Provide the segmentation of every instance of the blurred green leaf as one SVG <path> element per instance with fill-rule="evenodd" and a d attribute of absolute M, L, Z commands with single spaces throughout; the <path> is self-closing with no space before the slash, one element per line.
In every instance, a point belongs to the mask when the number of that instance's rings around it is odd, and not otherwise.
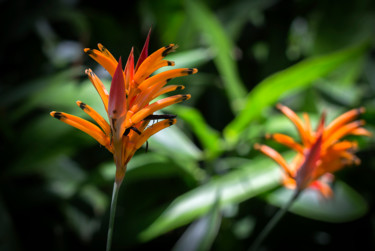
<path fill-rule="evenodd" d="M 195 49 L 179 52 L 172 53 L 168 55 L 165 59 L 167 60 L 174 61 L 176 65 L 172 66 L 166 67 L 161 68 L 153 73 L 156 74 L 167 70 L 179 68 L 192 68 L 197 67 L 205 63 L 206 63 L 212 59 L 214 55 L 210 49 L 200 48 L 199 49 Z"/>
<path fill-rule="evenodd" d="M 306 189 L 294 203 L 290 209 L 291 212 L 309 218 L 322 221 L 331 222 L 345 222 L 357 219 L 363 216 L 367 212 L 368 208 L 367 204 L 363 198 L 357 192 L 341 181 L 335 181 L 333 188 L 334 196 L 330 199 L 324 199 L 317 191 Z M 293 193 L 293 190 L 284 188 L 279 188 L 279 189 L 269 194 L 265 199 L 271 204 L 280 207 L 287 203 L 290 199 Z"/>
<path fill-rule="evenodd" d="M 191 107 L 174 105 L 176 106 L 169 108 L 174 112 L 187 123 L 188 123 L 202 145 L 205 153 L 205 158 L 209 159 L 213 159 L 217 156 L 224 151 L 219 132 L 210 127 L 205 120 L 200 112 L 196 109 Z"/>
<path fill-rule="evenodd" d="M 200 160 L 203 155 L 201 150 L 197 148 L 193 142 L 176 126 L 173 126 L 161 131 L 149 138 L 148 142 L 149 148 L 156 152 L 172 158 L 178 165 L 181 168 L 188 173 L 197 180 L 202 180 L 205 176 L 204 172 L 198 167 L 196 161 Z"/>
<path fill-rule="evenodd" d="M 201 31 L 206 37 L 209 45 L 215 55 L 214 62 L 223 80 L 228 96 L 232 110 L 236 112 L 240 110 L 243 106 L 243 102 L 247 91 L 239 76 L 238 70 L 235 62 L 233 56 L 235 46 L 223 29 L 223 27 L 213 13 L 203 4 L 197 1 L 185 1 L 186 5 L 186 9 L 197 29 Z"/>
<path fill-rule="evenodd" d="M 353 107 L 357 105 L 363 105 L 359 103 L 359 102 L 363 94 L 363 90 L 353 85 L 342 85 L 338 83 L 333 83 L 330 81 L 323 81 L 317 85 L 316 86 L 317 88 L 326 99 L 333 103 L 334 103 L 347 107 Z"/>
<path fill-rule="evenodd" d="M 270 189 L 274 188 L 279 184 L 280 176 L 280 170 L 273 161 L 264 158 L 260 158 L 255 160 L 249 160 L 246 164 L 234 171 L 219 177 L 214 178 L 207 183 L 180 196 L 173 201 L 167 209 L 146 229 L 141 233 L 140 238 L 145 241 L 149 240 L 178 227 L 182 226 L 207 213 L 215 202 L 218 190 L 220 193 L 220 207 L 230 204 L 242 202 Z"/>
<path fill-rule="evenodd" d="M 67 220 L 67 222 L 70 226 L 82 240 L 86 242 L 90 241 L 95 233 L 99 230 L 101 223 L 101 221 L 99 217 L 96 218 L 88 216 L 87 214 L 76 207 L 68 204 L 67 203 L 63 209 Z"/>
<path fill-rule="evenodd" d="M 211 247 L 217 235 L 221 222 L 221 217 L 219 204 L 220 194 L 219 196 L 220 191 L 218 191 L 215 202 L 212 206 L 211 210 L 205 215 L 196 221 L 191 224 L 180 238 L 172 250 L 175 251 L 202 251 L 211 250 Z"/>
<path fill-rule="evenodd" d="M 161 131 L 154 135 L 148 140 L 150 149 L 154 149 L 159 152 L 166 153 L 173 158 L 180 160 L 190 161 L 197 160 L 201 159 L 202 155 L 201 150 L 197 148 L 193 142 L 176 126 L 173 126 Z"/>
<path fill-rule="evenodd" d="M 291 92 L 305 87 L 309 85 L 314 81 L 325 76 L 345 63 L 363 56 L 363 54 L 368 47 L 368 43 L 360 45 L 319 57 L 307 59 L 282 71 L 272 75 L 261 82 L 251 91 L 247 97 L 245 108 L 238 115 L 224 130 L 224 135 L 226 140 L 230 145 L 234 145 L 236 143 L 244 129 L 249 126 L 249 123 L 260 116 L 265 108 L 275 103 L 280 98 Z"/>

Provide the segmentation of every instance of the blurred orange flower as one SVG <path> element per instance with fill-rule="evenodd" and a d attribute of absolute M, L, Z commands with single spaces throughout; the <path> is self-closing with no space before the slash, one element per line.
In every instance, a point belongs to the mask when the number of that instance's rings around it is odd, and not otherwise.
<path fill-rule="evenodd" d="M 338 117 L 327 126 L 324 126 L 325 114 L 322 115 L 321 119 L 316 132 L 312 130 L 309 117 L 305 112 L 303 115 L 304 122 L 288 107 L 278 104 L 277 108 L 294 123 L 297 129 L 302 143 L 297 143 L 292 137 L 278 133 L 266 136 L 294 150 L 298 153 L 290 164 L 275 150 L 265 145 L 255 144 L 254 148 L 259 150 L 263 153 L 271 158 L 281 166 L 285 173 L 283 177 L 283 183 L 287 188 L 302 190 L 308 187 L 318 189 L 324 197 L 332 197 L 332 191 L 328 183 L 333 177 L 332 173 L 341 169 L 346 166 L 355 164 L 358 165 L 361 161 L 353 154 L 357 148 L 357 142 L 348 140 L 342 140 L 342 138 L 348 135 L 354 135 L 371 136 L 371 133 L 362 127 L 366 123 L 362 120 L 354 120 L 366 110 L 364 108 L 354 109 L 347 112 Z"/>
<path fill-rule="evenodd" d="M 116 183 L 120 184 L 125 175 L 127 164 L 139 148 L 146 142 L 149 137 L 163 129 L 176 123 L 175 115 L 154 115 L 153 113 L 161 109 L 176 103 L 189 99 L 190 95 L 180 94 L 164 98 L 150 104 L 150 102 L 161 95 L 172 91 L 184 89 L 182 85 L 166 85 L 170 79 L 196 73 L 198 69 L 186 68 L 174 69 L 150 76 L 154 72 L 158 69 L 165 66 L 173 66 L 174 62 L 163 59 L 170 53 L 174 51 L 175 45 L 171 44 L 160 49 L 148 56 L 149 35 L 136 65 L 134 65 L 133 48 L 131 51 L 123 71 L 121 57 L 118 62 L 103 45 L 98 44 L 99 50 L 86 48 L 84 51 L 106 69 L 113 76 L 109 94 L 100 79 L 95 75 L 91 69 L 87 69 L 86 73 L 99 94 L 107 112 L 109 124 L 103 117 L 87 104 L 77 100 L 77 105 L 95 121 L 97 125 L 86 120 L 66 113 L 54 111 L 50 113 L 53 117 L 81 130 L 91 136 L 113 153 L 116 166 Z M 158 120 L 159 122 L 149 126 L 150 120 Z"/>

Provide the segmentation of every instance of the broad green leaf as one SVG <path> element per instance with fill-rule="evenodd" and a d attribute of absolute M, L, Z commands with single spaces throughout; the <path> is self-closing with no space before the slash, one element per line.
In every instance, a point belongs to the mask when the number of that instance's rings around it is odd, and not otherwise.
<path fill-rule="evenodd" d="M 169 109 L 176 113 L 178 117 L 183 119 L 187 123 L 188 123 L 200 142 L 207 158 L 212 159 L 216 157 L 224 150 L 219 133 L 208 125 L 200 112 L 196 109 L 191 107 L 175 105 Z"/>
<path fill-rule="evenodd" d="M 239 75 L 235 60 L 233 59 L 234 47 L 233 41 L 231 41 L 229 37 L 225 32 L 222 25 L 213 13 L 203 4 L 197 1 L 186 1 L 186 9 L 197 29 L 201 31 L 207 40 L 210 47 L 215 55 L 214 62 L 223 80 L 225 88 L 226 89 L 232 110 L 236 112 L 239 111 L 243 104 L 243 100 L 247 91 L 242 82 Z"/>
<path fill-rule="evenodd" d="M 140 238 L 145 241 L 156 237 L 171 230 L 184 225 L 207 213 L 215 202 L 218 191 L 220 195 L 220 208 L 229 204 L 238 203 L 244 201 L 264 192 L 274 188 L 279 184 L 280 176 L 281 172 L 274 162 L 268 159 L 262 158 L 254 160 L 250 160 L 244 165 L 236 170 L 222 176 L 213 179 L 207 183 L 182 195 L 173 201 L 167 209 L 146 229 L 141 233 Z"/>
<path fill-rule="evenodd" d="M 225 138 L 230 145 L 234 145 L 240 137 L 241 133 L 249 124 L 251 122 L 262 114 L 263 110 L 273 104 L 279 99 L 289 93 L 308 86 L 314 81 L 325 76 L 347 62 L 361 57 L 367 48 L 367 44 L 362 44 L 341 51 L 314 58 L 307 59 L 288 68 L 272 75 L 261 82 L 250 92 L 246 99 L 246 104 L 244 109 L 238 115 L 224 130 L 224 134 Z"/>
<path fill-rule="evenodd" d="M 333 188 L 334 193 L 334 197 L 330 199 L 324 199 L 317 191 L 306 189 L 293 204 L 289 211 L 302 216 L 313 219 L 328 222 L 345 222 L 357 219 L 363 216 L 367 212 L 368 207 L 364 199 L 357 192 L 341 181 L 336 181 Z M 271 204 L 280 207 L 284 205 L 291 197 L 293 193 L 293 190 L 282 188 L 279 189 L 269 194 L 265 199 Z"/>

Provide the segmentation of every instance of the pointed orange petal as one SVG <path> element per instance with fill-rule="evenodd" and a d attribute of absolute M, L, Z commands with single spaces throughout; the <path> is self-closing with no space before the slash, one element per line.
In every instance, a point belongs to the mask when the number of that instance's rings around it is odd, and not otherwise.
<path fill-rule="evenodd" d="M 355 150 L 359 147 L 358 146 L 357 142 L 353 141 L 349 141 L 345 140 L 346 141 L 343 141 L 336 143 L 332 145 L 331 146 L 328 150 L 337 151 L 345 151 L 350 149 L 351 150 Z"/>
<path fill-rule="evenodd" d="M 333 133 L 339 128 L 343 126 L 347 123 L 353 120 L 359 116 L 360 114 L 365 112 L 365 108 L 363 107 L 357 109 L 353 109 L 343 114 L 338 117 L 327 126 L 325 133 L 327 135 L 329 135 Z"/>
<path fill-rule="evenodd" d="M 153 53 L 144 60 L 137 70 L 137 71 L 134 77 L 136 83 L 138 83 L 138 84 L 142 82 L 156 70 L 161 67 L 160 65 L 160 61 L 166 56 L 170 53 L 173 52 L 176 47 L 174 44 L 171 44 L 162 48 L 161 48 Z M 166 64 L 169 65 L 169 61 L 165 61 L 164 66 L 166 62 Z"/>
<path fill-rule="evenodd" d="M 141 91 L 145 90 L 151 86 L 161 82 L 165 83 L 167 80 L 181 76 L 184 76 L 197 73 L 199 71 L 195 68 L 181 68 L 179 69 L 175 69 L 166 71 L 155 75 L 149 78 L 140 84 L 138 87 Z"/>
<path fill-rule="evenodd" d="M 281 104 L 277 104 L 277 108 L 283 112 L 285 116 L 287 116 L 293 123 L 296 127 L 300 135 L 302 141 L 304 145 L 309 145 L 308 137 L 306 133 L 306 129 L 305 129 L 303 124 L 300 118 L 296 115 L 294 111 L 293 111 L 289 108 Z"/>
<path fill-rule="evenodd" d="M 91 69 L 86 69 L 85 73 L 87 74 L 89 79 L 92 83 L 99 94 L 101 98 L 107 112 L 108 112 L 108 103 L 109 95 L 106 89 L 101 81 L 94 73 Z"/>
<path fill-rule="evenodd" d="M 53 117 L 80 130 L 86 133 L 95 139 L 102 145 L 106 147 L 110 152 L 114 152 L 110 144 L 110 138 L 106 135 L 103 132 L 99 127 L 88 121 L 79 117 L 72 115 L 66 113 L 53 111 L 49 114 Z"/>
<path fill-rule="evenodd" d="M 327 134 L 323 147 L 323 148 L 327 148 L 332 144 L 339 140 L 343 137 L 351 133 L 361 127 L 365 122 L 361 120 L 362 121 L 356 121 L 346 124 L 345 125 L 338 128 L 336 129 L 338 130 L 333 131 L 332 134 Z"/>
<path fill-rule="evenodd" d="M 88 105 L 80 101 L 77 101 L 76 104 L 86 113 L 93 119 L 95 120 L 102 129 L 107 136 L 109 136 L 111 135 L 111 131 L 110 126 L 107 122 L 101 115 Z"/>
<path fill-rule="evenodd" d="M 182 85 L 171 85 L 164 87 L 159 90 L 158 92 L 154 93 L 152 97 L 151 96 L 151 100 L 152 100 L 166 93 L 178 90 L 183 90 L 185 87 Z"/>
<path fill-rule="evenodd" d="M 163 129 L 164 129 L 176 123 L 177 120 L 175 119 L 167 119 L 154 124 L 146 129 L 140 136 L 135 146 L 135 149 L 139 149 L 148 139 L 150 137 Z"/>
<path fill-rule="evenodd" d="M 312 131 L 309 115 L 307 113 L 303 113 L 303 116 L 305 124 L 305 128 L 306 138 L 309 143 L 309 145 L 313 144 L 313 143 L 315 139 L 313 135 L 314 135 L 313 130 Z"/>
<path fill-rule="evenodd" d="M 125 123 L 125 128 L 128 128 L 139 122 L 149 115 L 153 114 L 156 111 L 173 104 L 184 101 L 190 98 L 192 96 L 188 94 L 184 95 L 186 94 L 182 95 L 177 95 L 169 97 L 159 100 L 144 108 L 140 110 L 129 118 L 127 117 Z"/>
<path fill-rule="evenodd" d="M 86 53 L 101 65 L 109 72 L 112 77 L 114 73 L 117 66 L 117 62 L 115 58 L 112 55 L 104 46 L 99 43 L 98 46 L 99 50 L 86 48 L 84 50 L 85 54 Z"/>
<path fill-rule="evenodd" d="M 372 133 L 364 128 L 360 127 L 361 128 L 357 128 L 352 131 L 351 132 L 352 135 L 356 135 L 365 136 L 372 137 L 373 135 Z"/>
<path fill-rule="evenodd" d="M 295 140 L 291 137 L 283 134 L 276 133 L 271 135 L 267 136 L 270 138 L 271 138 L 277 142 L 291 148 L 296 151 L 302 154 L 304 153 L 303 147 L 301 145 L 294 141 Z"/>
<path fill-rule="evenodd" d="M 283 157 L 276 151 L 272 148 L 265 145 L 258 144 L 254 144 L 254 149 L 258 150 L 272 159 L 283 168 L 285 172 L 289 175 L 289 177 L 293 178 L 293 176 L 290 170 L 289 166 Z"/>

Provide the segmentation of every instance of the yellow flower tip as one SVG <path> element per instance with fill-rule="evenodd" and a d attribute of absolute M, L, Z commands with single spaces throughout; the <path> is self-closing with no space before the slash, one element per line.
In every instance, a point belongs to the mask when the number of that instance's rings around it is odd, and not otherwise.
<path fill-rule="evenodd" d="M 253 146 L 254 149 L 256 150 L 260 150 L 261 148 L 261 144 L 255 143 Z"/>
<path fill-rule="evenodd" d="M 55 118 L 59 120 L 60 120 L 65 117 L 63 115 L 61 112 L 52 111 L 51 113 L 50 111 L 50 115 Z"/>
<path fill-rule="evenodd" d="M 97 51 L 98 53 L 97 49 L 96 52 L 95 52 L 95 51 L 94 49 L 86 48 L 84 50 L 85 53 L 93 58 L 96 58 L 98 56 L 97 53 L 96 53 Z"/>
<path fill-rule="evenodd" d="M 191 98 L 191 95 L 189 94 L 184 94 L 186 95 L 181 95 L 181 101 L 183 101 L 187 100 Z"/>
<path fill-rule="evenodd" d="M 101 43 L 97 43 L 97 46 L 101 52 L 102 51 L 106 49 L 105 48 Z"/>
<path fill-rule="evenodd" d="M 174 44 L 170 44 L 164 47 L 164 51 L 162 53 L 162 57 L 166 57 L 169 54 L 175 51 L 178 47 L 179 46 Z"/>
<path fill-rule="evenodd" d="M 89 68 L 85 70 L 85 74 L 89 76 L 92 76 L 93 74 L 92 70 Z"/>
<path fill-rule="evenodd" d="M 76 103 L 82 110 L 86 110 L 85 109 L 87 105 L 81 101 L 77 100 Z"/>
<path fill-rule="evenodd" d="M 358 166 L 359 165 L 361 164 L 361 160 L 359 158 L 355 158 L 354 160 L 354 164 Z"/>
<path fill-rule="evenodd" d="M 357 109 L 357 113 L 360 114 L 362 114 L 366 112 L 366 111 L 365 107 L 361 107 Z"/>
<path fill-rule="evenodd" d="M 276 106 L 277 109 L 282 110 L 285 106 L 280 103 L 277 103 Z"/>
<path fill-rule="evenodd" d="M 265 134 L 265 139 L 271 139 L 273 135 L 268 133 Z"/>
<path fill-rule="evenodd" d="M 198 72 L 198 69 L 194 68 L 188 68 L 183 70 L 180 72 L 186 75 L 189 75 L 194 74 Z"/>
<path fill-rule="evenodd" d="M 178 119 L 169 119 L 169 121 L 168 121 L 170 126 L 171 126 L 175 124 L 176 124 L 177 120 Z"/>

